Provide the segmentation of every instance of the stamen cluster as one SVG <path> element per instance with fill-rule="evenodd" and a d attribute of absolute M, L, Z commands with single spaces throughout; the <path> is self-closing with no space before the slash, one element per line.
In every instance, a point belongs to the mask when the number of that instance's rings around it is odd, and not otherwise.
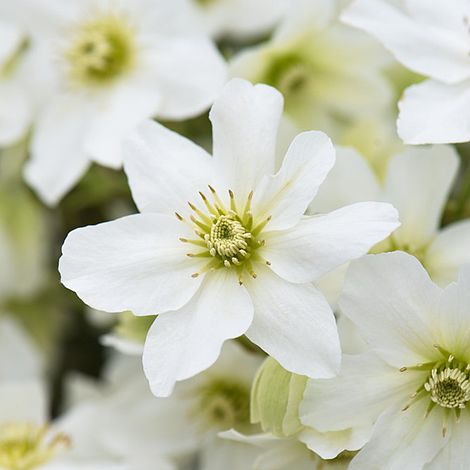
<path fill-rule="evenodd" d="M 198 238 L 194 239 L 179 238 L 182 242 L 191 244 L 203 249 L 195 253 L 188 253 L 187 256 L 191 257 L 210 258 L 202 270 L 191 276 L 196 277 L 202 273 L 213 269 L 224 268 L 233 268 L 237 270 L 239 277 L 239 283 L 243 282 L 242 276 L 245 269 L 253 278 L 257 276 L 253 267 L 252 261 L 260 261 L 269 265 L 270 263 L 262 258 L 257 250 L 266 243 L 259 235 L 271 218 L 270 216 L 258 223 L 254 223 L 253 215 L 251 211 L 252 191 L 248 196 L 242 210 L 236 206 L 234 193 L 229 189 L 230 206 L 228 209 L 213 187 L 209 186 L 213 201 L 209 200 L 203 192 L 199 193 L 205 207 L 204 212 L 192 203 L 188 202 L 189 206 L 193 212 L 188 222 Z M 182 221 L 186 220 L 177 212 L 176 217 Z"/>
<path fill-rule="evenodd" d="M 74 82 L 87 85 L 97 85 L 109 82 L 120 76 L 131 67 L 134 57 L 135 46 L 133 29 L 125 17 L 114 14 L 108 14 L 78 25 L 73 36 L 72 44 L 65 53 L 70 77 Z"/>
<path fill-rule="evenodd" d="M 40 466 L 50 461 L 54 455 L 58 452 L 60 447 L 67 446 L 69 442 L 68 438 L 62 434 L 58 434 L 50 440 L 47 440 L 48 427 L 44 426 L 38 426 L 27 423 L 8 423 L 10 424 L 0 425 L 0 468 L 6 468 L 10 470 L 31 470 Z"/>

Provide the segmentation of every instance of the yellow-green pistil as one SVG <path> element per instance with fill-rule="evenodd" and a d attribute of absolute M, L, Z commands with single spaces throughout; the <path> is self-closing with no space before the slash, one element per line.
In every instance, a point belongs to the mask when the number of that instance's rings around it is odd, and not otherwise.
<path fill-rule="evenodd" d="M 0 426 L 0 468 L 4 468 L 10 470 L 32 470 L 41 466 L 48 462 L 54 457 L 61 447 L 68 446 L 69 442 L 68 438 L 64 434 L 59 434 L 48 440 L 47 435 L 48 428 L 45 426 L 39 426 L 28 423 L 7 423 Z"/>
<path fill-rule="evenodd" d="M 128 19 L 115 13 L 109 13 L 79 24 L 74 30 L 70 46 L 65 52 L 65 56 L 68 67 L 69 77 L 74 83 L 89 86 L 106 84 L 120 77 L 132 67 L 135 57 L 135 49 L 134 30 Z"/>
<path fill-rule="evenodd" d="M 433 408 L 438 405 L 446 410 L 443 426 L 443 436 L 447 431 L 447 422 L 449 415 L 453 412 L 458 421 L 462 410 L 467 408 L 467 406 L 470 401 L 470 365 L 465 361 L 459 360 L 452 354 L 439 346 L 435 345 L 436 349 L 442 354 L 443 358 L 441 361 L 419 364 L 413 367 L 404 367 L 399 370 L 402 372 L 409 370 L 430 371 L 427 380 L 422 386 L 420 386 L 412 396 L 412 401 L 402 410 L 405 411 L 416 401 L 426 396 L 430 399 L 426 414 L 427 416 Z"/>
<path fill-rule="evenodd" d="M 182 242 L 191 244 L 201 249 L 195 253 L 188 253 L 187 256 L 192 257 L 208 258 L 208 261 L 201 271 L 194 273 L 192 277 L 197 277 L 202 273 L 213 269 L 226 268 L 237 270 L 240 284 L 243 282 L 243 271 L 247 272 L 256 279 L 256 273 L 253 266 L 252 261 L 264 262 L 269 265 L 270 263 L 262 258 L 257 250 L 266 243 L 261 237 L 261 232 L 272 217 L 268 217 L 258 223 L 254 222 L 251 210 L 252 191 L 248 196 L 242 209 L 237 207 L 233 192 L 229 189 L 230 207 L 226 207 L 213 187 L 209 186 L 212 197 L 212 203 L 203 192 L 199 193 L 205 207 L 204 212 L 190 202 L 188 203 L 193 213 L 188 221 L 198 238 L 194 239 L 179 238 Z M 177 219 L 184 221 L 184 218 L 176 212 Z"/>

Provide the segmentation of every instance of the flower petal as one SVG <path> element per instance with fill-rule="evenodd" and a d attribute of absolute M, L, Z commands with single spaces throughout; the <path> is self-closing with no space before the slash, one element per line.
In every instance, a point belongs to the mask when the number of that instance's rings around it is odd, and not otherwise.
<path fill-rule="evenodd" d="M 319 187 L 334 164 L 335 160 L 333 145 L 327 135 L 321 132 L 311 131 L 302 133 L 295 138 L 288 150 L 280 170 L 276 175 L 264 177 L 254 194 L 253 203 L 253 212 L 260 221 L 271 215 L 272 219 L 268 226 L 270 230 L 280 230 L 288 228 L 298 223 L 310 203 L 315 196 Z"/>
<path fill-rule="evenodd" d="M 369 425 L 368 426 L 346 429 L 346 430 L 327 432 L 320 432 L 310 427 L 306 427 L 299 433 L 299 440 L 307 445 L 307 447 L 324 459 L 330 459 L 334 458 L 344 450 L 348 450 L 352 451 L 359 450 L 369 440 L 373 426 Z"/>
<path fill-rule="evenodd" d="M 335 164 L 320 188 L 315 198 L 309 206 L 309 214 L 325 213 L 356 202 L 369 201 L 377 201 L 382 199 L 380 184 L 377 177 L 365 159 L 354 148 L 336 147 L 336 160 Z"/>
<path fill-rule="evenodd" d="M 223 175 L 240 202 L 244 201 L 249 192 L 255 189 L 262 176 L 274 173 L 275 169 L 275 153 L 277 134 L 283 106 L 283 99 L 281 94 L 273 88 L 265 85 L 252 85 L 247 81 L 239 79 L 232 79 L 225 87 L 222 93 L 213 106 L 210 115 L 213 127 L 214 157 L 218 172 Z"/>
<path fill-rule="evenodd" d="M 467 470 L 468 466 L 468 437 L 470 434 L 470 420 L 468 416 L 464 416 L 459 422 L 454 424 L 451 431 L 449 439 L 445 446 L 431 463 L 427 464 L 424 468 L 424 470 L 441 470 L 445 469 L 460 470 Z"/>
<path fill-rule="evenodd" d="M 373 424 L 378 417 L 389 405 L 401 400 L 409 394 L 413 393 L 423 382 L 422 373 L 402 373 L 397 369 L 391 367 L 371 352 L 355 355 L 343 355 L 342 367 L 338 376 L 328 380 L 309 380 L 300 407 L 300 419 L 303 424 L 323 432 L 341 431 L 353 428 L 364 428 Z"/>
<path fill-rule="evenodd" d="M 393 366 L 400 367 L 438 360 L 439 354 L 434 347 L 435 339 L 428 324 L 433 320 L 440 296 L 442 291 L 430 279 L 426 271 L 417 259 L 403 252 L 393 252 L 379 255 L 370 255 L 352 263 L 347 274 L 343 294 L 339 303 L 342 312 L 356 324 L 362 337 L 383 359 Z"/>
<path fill-rule="evenodd" d="M 154 81 L 143 80 L 139 76 L 130 83 L 121 84 L 117 87 L 96 106 L 90 125 L 90 130 L 86 138 L 85 146 L 89 155 L 98 163 L 113 168 L 118 168 L 122 167 L 123 154 L 122 147 L 123 139 L 133 131 L 143 121 L 154 116 L 161 101 L 160 91 L 156 89 Z"/>
<path fill-rule="evenodd" d="M 225 340 L 240 336 L 248 329 L 253 317 L 253 306 L 245 288 L 239 285 L 236 273 L 231 270 L 221 269 L 207 275 L 199 291 L 189 303 L 180 310 L 158 316 L 149 331 L 145 345 L 143 358 L 144 370 L 153 393 L 157 396 L 167 396 L 171 394 L 176 381 L 187 379 L 206 369 L 216 361 Z"/>
<path fill-rule="evenodd" d="M 433 24 L 423 15 L 412 17 L 386 0 L 357 0 L 342 14 L 342 20 L 373 35 L 401 62 L 408 68 L 416 72 L 450 83 L 460 81 L 470 77 L 470 64 L 468 60 L 467 34 L 463 16 L 451 26 L 445 23 Z M 449 5 L 437 4 L 432 8 L 427 10 L 442 11 L 441 15 L 446 15 L 446 10 L 453 8 Z M 468 15 L 470 10 L 467 5 Z M 449 3 L 457 3 L 453 0 Z"/>
<path fill-rule="evenodd" d="M 438 234 L 427 250 L 424 263 L 428 271 L 435 282 L 442 286 L 446 285 L 457 279 L 458 272 L 461 267 L 470 263 L 470 221 L 465 220 L 449 225 L 440 232 Z"/>
<path fill-rule="evenodd" d="M 216 185 L 212 159 L 206 151 L 189 140 L 151 120 L 145 122 L 126 140 L 124 150 L 124 168 L 128 177 L 134 201 L 141 212 L 158 212 L 172 214 L 176 211 L 186 210 L 188 201 L 195 201 L 199 191 L 206 191 L 208 184 Z"/>
<path fill-rule="evenodd" d="M 320 292 L 310 284 L 304 285 L 296 285 L 288 283 L 262 266 L 257 267 L 257 278 L 248 282 L 247 286 L 253 301 L 255 312 L 254 320 L 247 333 L 248 338 L 259 346 L 278 361 L 283 367 L 298 374 L 314 377 L 330 377 L 335 375 L 339 368 L 340 358 L 340 346 L 334 316 L 328 304 Z"/>
<path fill-rule="evenodd" d="M 177 120 L 187 119 L 199 115 L 210 107 L 220 92 L 227 78 L 227 66 L 222 56 L 212 42 L 204 37 L 188 36 L 171 38 L 158 37 L 155 41 L 155 52 L 152 59 L 152 67 L 154 71 L 154 85 L 161 95 L 162 99 L 160 103 L 157 115 L 160 119 Z"/>
<path fill-rule="evenodd" d="M 68 96 L 61 96 L 52 102 L 38 118 L 32 139 L 31 148 L 32 155 L 25 167 L 24 173 L 26 181 L 36 190 L 40 198 L 48 205 L 55 205 L 78 181 L 88 168 L 89 160 L 83 145 L 91 115 L 88 105 L 75 98 Z"/>
<path fill-rule="evenodd" d="M 383 203 L 363 202 L 344 207 L 328 214 L 303 218 L 294 228 L 284 231 L 270 232 L 265 235 L 266 245 L 263 249 L 263 255 L 271 264 L 271 269 L 286 280 L 297 283 L 311 282 L 346 262 L 366 254 L 371 247 L 388 236 L 398 225 L 397 212 L 391 205 Z"/>
<path fill-rule="evenodd" d="M 465 142 L 470 140 L 470 121 L 469 117 L 470 99 L 470 80 L 454 85 L 443 84 L 433 80 L 429 80 L 419 84 L 411 86 L 406 90 L 402 99 L 399 103 L 400 114 L 397 123 L 398 133 L 405 143 L 412 144 L 441 143 L 448 143 Z"/>
<path fill-rule="evenodd" d="M 431 240 L 437 231 L 443 210 L 458 169 L 459 159 L 454 148 L 449 146 L 433 146 L 431 147 L 410 147 L 404 152 L 395 156 L 390 160 L 385 183 L 385 199 L 391 203 L 399 212 L 401 225 L 391 236 L 404 251 L 424 248 Z"/>
<path fill-rule="evenodd" d="M 70 233 L 64 243 L 59 266 L 63 285 L 76 292 L 84 302 L 96 309 L 111 312 L 131 311 L 137 315 L 149 315 L 179 309 L 189 301 L 199 287 L 201 280 L 192 278 L 191 274 L 197 271 L 197 263 L 186 256 L 187 246 L 178 240 L 179 233 L 185 235 L 185 225 L 173 217 L 157 214 L 136 214 L 107 223 L 76 229 Z"/>
<path fill-rule="evenodd" d="M 439 308 L 434 321 L 436 332 L 436 344 L 449 351 L 457 357 L 464 359 L 470 363 L 470 317 L 468 312 L 470 303 L 470 265 L 466 265 L 460 272 L 457 282 L 452 283 L 445 288 L 439 303 Z"/>
<path fill-rule="evenodd" d="M 447 441 L 442 434 L 442 428 L 443 412 L 441 407 L 435 407 L 426 417 L 426 409 L 428 405 L 428 400 L 421 400 L 414 404 L 405 412 L 400 411 L 400 408 L 392 408 L 380 417 L 374 429 L 373 437 L 353 460 L 348 468 L 352 470 L 412 470 L 421 469 L 426 463 L 431 461 Z"/>

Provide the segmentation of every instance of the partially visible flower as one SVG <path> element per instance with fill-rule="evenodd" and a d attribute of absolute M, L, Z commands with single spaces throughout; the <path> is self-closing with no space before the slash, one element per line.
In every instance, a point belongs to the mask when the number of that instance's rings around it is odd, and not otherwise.
<path fill-rule="evenodd" d="M 146 0 L 65 2 L 58 0 L 47 2 L 32 2 L 24 0 L 1 7 L 11 14 L 5 18 L 15 21 L 25 29 L 31 41 L 29 52 L 44 85 L 36 92 L 41 96 L 42 104 L 35 121 L 31 146 L 31 159 L 25 168 L 25 177 L 44 202 L 53 206 L 79 180 L 92 161 L 117 169 L 122 165 L 121 143 L 123 138 L 143 120 L 153 117 L 172 120 L 184 119 L 198 115 L 209 107 L 219 92 L 226 79 L 226 64 L 213 43 L 205 36 L 174 31 L 170 13 L 175 14 L 173 2 L 151 2 Z M 37 88 L 35 76 L 29 77 L 28 84 Z M 24 10 L 28 10 L 35 20 L 24 19 Z"/>
<path fill-rule="evenodd" d="M 269 41 L 242 51 L 231 62 L 231 76 L 244 77 L 255 83 L 265 83 L 273 86 L 283 93 L 286 105 L 285 114 L 302 130 L 321 129 L 336 138 L 344 124 L 366 116 L 376 116 L 389 104 L 391 93 L 389 85 L 382 74 L 384 59 L 383 50 L 365 35 L 340 23 L 338 17 L 341 3 L 336 0 L 297 0 L 289 2 L 289 12 Z"/>
<path fill-rule="evenodd" d="M 369 255 L 351 264 L 340 304 L 342 312 L 355 323 L 371 350 L 364 353 L 343 357 L 343 365 L 339 376 L 333 379 L 309 381 L 301 408 L 302 421 L 324 431 L 338 431 L 373 421 L 375 425 L 372 438 L 352 461 L 349 470 L 387 470 L 408 469 L 419 470 L 466 469 L 468 465 L 468 441 L 470 437 L 470 417 L 468 412 L 470 401 L 470 317 L 468 309 L 470 302 L 470 271 L 468 266 L 462 269 L 458 281 L 442 289 L 433 283 L 425 270 L 415 258 L 401 251 L 378 255 Z"/>
<path fill-rule="evenodd" d="M 389 160 L 383 183 L 379 180 L 365 160 L 357 153 L 350 149 L 338 149 L 337 162 L 310 208 L 311 213 L 333 210 L 344 205 L 364 200 L 377 200 L 390 202 L 399 212 L 401 226 L 386 240 L 373 248 L 374 252 L 399 250 L 407 252 L 417 257 L 428 271 L 435 282 L 443 286 L 456 279 L 459 269 L 464 265 L 470 263 L 470 221 L 455 222 L 440 230 L 440 225 L 444 207 L 458 171 L 459 159 L 455 150 L 449 146 L 434 146 L 422 148 L 409 147 Z"/>
<path fill-rule="evenodd" d="M 422 83 L 409 87 L 399 103 L 400 111 L 398 122 L 398 133 L 405 142 L 411 144 L 464 142 L 470 141 L 470 61 L 468 47 L 470 28 L 470 2 L 459 0 L 421 2 L 420 0 L 406 0 L 399 2 L 388 0 L 357 0 L 341 15 L 344 22 L 357 27 L 375 36 L 399 61 L 412 70 L 430 78 Z"/>
<path fill-rule="evenodd" d="M 73 290 L 89 305 L 97 309 L 112 312 L 132 311 L 136 315 L 158 315 L 147 336 L 143 357 L 145 371 L 156 396 L 170 395 L 176 381 L 187 379 L 207 368 L 215 361 L 225 340 L 244 334 L 274 357 L 286 368 L 300 374 L 325 377 L 334 375 L 339 367 L 339 344 L 334 317 L 326 301 L 311 282 L 348 260 L 361 256 L 398 226 L 396 210 L 387 203 L 361 203 L 342 208 L 330 214 L 304 217 L 305 211 L 334 162 L 334 148 L 325 134 L 313 131 L 300 134 L 292 143 L 281 167 L 276 174 L 275 157 L 276 134 L 282 110 L 282 98 L 277 91 L 264 85 L 253 86 L 246 81 L 234 79 L 226 87 L 211 111 L 214 139 L 214 158 L 191 142 L 153 122 L 144 123 L 128 142 L 125 167 L 136 204 L 142 212 L 104 224 L 77 229 L 66 238 L 59 267 L 64 285 Z"/>

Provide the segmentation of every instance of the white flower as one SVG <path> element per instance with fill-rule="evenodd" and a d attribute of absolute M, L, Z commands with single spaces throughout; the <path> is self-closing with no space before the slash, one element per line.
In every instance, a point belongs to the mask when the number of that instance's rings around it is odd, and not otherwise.
<path fill-rule="evenodd" d="M 344 205 L 366 200 L 377 200 L 390 202 L 398 210 L 401 226 L 385 241 L 374 248 L 374 252 L 399 250 L 407 252 L 417 257 L 428 271 L 435 282 L 443 286 L 456 279 L 459 269 L 470 261 L 470 222 L 466 220 L 453 223 L 440 230 L 440 222 L 447 199 L 458 171 L 459 159 L 455 150 L 449 146 L 433 146 L 421 148 L 408 147 L 402 153 L 395 155 L 390 159 L 382 183 L 375 175 L 364 159 L 352 149 L 338 149 L 336 164 L 326 180 L 310 209 L 314 212 L 333 210 Z"/>
<path fill-rule="evenodd" d="M 375 421 L 374 433 L 371 439 L 352 462 L 349 470 L 440 470 L 444 469 L 461 470 L 468 468 L 468 441 L 470 437 L 470 418 L 468 411 L 470 396 L 470 356 L 469 351 L 470 317 L 469 313 L 470 271 L 468 267 L 462 270 L 458 281 L 442 289 L 432 283 L 427 273 L 416 259 L 405 253 L 395 252 L 381 255 L 371 255 L 352 263 L 340 303 L 342 311 L 357 325 L 362 336 L 371 348 L 369 352 L 351 356 L 344 355 L 342 370 L 338 377 L 330 380 L 312 380 L 308 386 L 301 409 L 303 421 L 323 431 L 341 430 Z"/>
<path fill-rule="evenodd" d="M 305 211 L 334 162 L 334 149 L 325 134 L 313 131 L 301 134 L 292 142 L 280 170 L 276 173 L 274 153 L 278 123 L 282 112 L 282 97 L 275 89 L 262 85 L 254 87 L 245 81 L 235 79 L 229 83 L 211 110 L 214 140 L 214 158 L 191 142 L 153 122 L 144 123 L 127 143 L 125 165 L 134 199 L 142 213 L 95 226 L 74 230 L 66 239 L 59 267 L 64 285 L 73 290 L 93 308 L 110 312 L 132 311 L 136 315 L 159 314 L 148 334 L 143 357 L 145 371 L 155 395 L 169 395 L 176 381 L 186 379 L 209 367 L 217 358 L 224 340 L 244 334 L 278 360 L 285 368 L 304 375 L 326 377 L 334 375 L 339 367 L 339 344 L 334 317 L 326 301 L 310 282 L 346 261 L 363 255 L 398 226 L 396 210 L 386 203 L 362 203 L 343 208 L 326 215 L 303 217 Z"/>
<path fill-rule="evenodd" d="M 209 107 L 225 81 L 226 67 L 222 57 L 208 38 L 198 35 L 173 32 L 170 13 L 175 14 L 167 2 L 151 2 L 141 0 L 65 2 L 58 0 L 30 3 L 26 0 L 13 3 L 7 7 L 15 12 L 14 18 L 21 25 L 23 10 L 28 9 L 35 22 L 22 20 L 31 38 L 31 51 L 38 77 L 30 77 L 30 82 L 40 79 L 44 84 L 36 93 L 42 95 L 42 107 L 36 119 L 31 146 L 32 157 L 25 169 L 25 178 L 47 204 L 55 204 L 77 181 L 93 161 L 116 169 L 122 165 L 121 144 L 123 137 L 142 121 L 151 117 L 178 120 L 195 116 Z"/>
<path fill-rule="evenodd" d="M 388 105 L 391 97 L 390 87 L 381 74 L 381 69 L 385 61 L 382 49 L 364 34 L 340 23 L 338 17 L 340 5 L 337 0 L 294 0 L 289 3 L 288 13 L 269 41 L 241 51 L 231 62 L 231 76 L 247 78 L 255 83 L 265 83 L 273 86 L 283 93 L 286 103 L 285 113 L 302 130 L 315 128 L 323 130 L 335 136 L 342 124 L 365 116 L 376 115 Z"/>
<path fill-rule="evenodd" d="M 398 131 L 404 142 L 412 144 L 462 142 L 470 140 L 470 60 L 468 48 L 470 29 L 470 3 L 464 0 L 435 1 L 405 0 L 401 3 L 388 0 L 357 0 L 344 12 L 342 19 L 347 23 L 355 26 L 373 35 L 403 64 L 410 69 L 430 78 L 422 83 L 408 88 L 399 104 L 400 114 L 398 121 Z"/>
<path fill-rule="evenodd" d="M 90 445 L 91 439 L 86 442 L 80 437 L 90 433 L 90 420 L 85 427 L 73 425 L 65 426 L 61 420 L 50 423 L 48 417 L 49 398 L 42 377 L 42 364 L 37 350 L 16 324 L 6 319 L 0 319 L 0 374 L 1 378 L 0 389 L 0 470 L 23 469 L 36 470 L 131 470 L 131 468 L 118 463 L 110 454 L 106 455 L 96 452 L 95 446 Z"/>
<path fill-rule="evenodd" d="M 268 32 L 280 18 L 287 6 L 286 0 L 172 0 L 178 7 L 178 15 L 183 16 L 186 25 L 206 33 L 216 38 L 230 37 L 236 39 L 249 39 L 258 37 Z"/>

